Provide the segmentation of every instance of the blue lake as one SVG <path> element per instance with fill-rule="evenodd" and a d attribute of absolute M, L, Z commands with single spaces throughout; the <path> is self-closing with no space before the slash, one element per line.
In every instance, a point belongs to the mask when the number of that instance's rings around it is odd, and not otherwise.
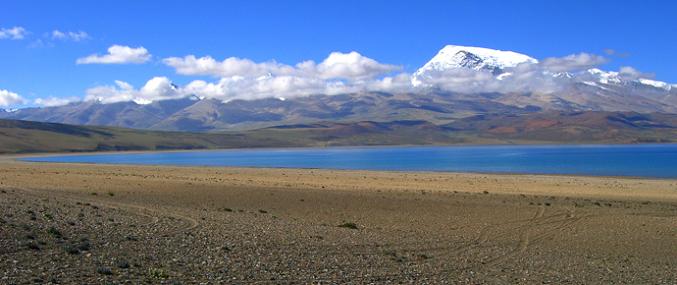
<path fill-rule="evenodd" d="M 439 171 L 462 172 L 551 174 L 567 174 L 601 176 L 626 176 L 668 178 L 677 178 L 677 144 L 654 145 L 584 145 L 580 146 L 562 145 L 534 146 L 434 146 L 412 147 L 351 147 L 317 148 L 255 149 L 212 150 L 177 152 L 86 154 L 24 158 L 25 161 L 75 163 L 126 164 L 194 166 L 222 166 L 345 169 L 404 171 Z"/>

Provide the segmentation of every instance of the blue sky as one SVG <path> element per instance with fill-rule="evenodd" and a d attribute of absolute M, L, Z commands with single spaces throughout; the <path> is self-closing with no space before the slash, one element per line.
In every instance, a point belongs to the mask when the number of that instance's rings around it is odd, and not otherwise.
<path fill-rule="evenodd" d="M 181 85 L 197 79 L 218 80 L 206 75 L 181 75 L 161 60 L 168 57 L 210 56 L 219 61 L 229 57 L 247 58 L 257 63 L 272 60 L 291 65 L 307 60 L 320 62 L 332 52 L 356 52 L 382 63 L 400 66 L 406 72 L 414 72 L 446 44 L 477 46 L 521 52 L 539 59 L 585 52 L 604 56 L 609 60 L 602 68 L 615 71 L 622 66 L 630 66 L 647 73 L 653 73 L 658 80 L 677 83 L 677 36 L 677 2 L 671 1 L 292 1 L 175 1 L 23 1 L 4 1 L 0 13 L 0 29 L 23 28 L 25 32 L 20 39 L 13 39 L 8 33 L 0 42 L 0 90 L 9 90 L 27 99 L 26 105 L 35 104 L 31 101 L 40 97 L 83 97 L 87 89 L 102 85 L 112 85 L 115 79 L 127 82 L 136 87 L 143 86 L 151 77 L 164 76 Z M 76 64 L 76 60 L 93 54 L 103 55 L 111 45 L 143 47 L 153 56 L 143 64 Z M 67 33 L 86 32 L 86 38 L 76 40 Z M 54 38 L 55 29 L 65 34 Z M 606 54 L 604 50 L 614 50 L 614 55 Z"/>

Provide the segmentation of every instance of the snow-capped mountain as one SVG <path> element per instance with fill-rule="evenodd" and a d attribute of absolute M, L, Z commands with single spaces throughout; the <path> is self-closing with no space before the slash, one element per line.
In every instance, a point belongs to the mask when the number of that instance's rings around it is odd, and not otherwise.
<path fill-rule="evenodd" d="M 511 51 L 505 51 L 486 48 L 452 45 L 447 45 L 438 52 L 433 58 L 414 73 L 411 78 L 411 83 L 415 86 L 421 86 L 427 81 L 434 81 L 441 76 L 450 76 L 444 72 L 456 69 L 465 69 L 479 71 L 490 71 L 499 81 L 510 77 L 514 74 L 509 70 L 521 64 L 539 64 L 538 60 L 527 55 Z M 671 92 L 677 85 L 646 78 L 625 76 L 619 72 L 607 71 L 596 68 L 592 68 L 578 72 L 555 72 L 543 71 L 544 75 L 551 76 L 563 82 L 568 82 L 572 84 L 581 83 L 591 86 L 595 86 L 604 89 L 610 87 L 604 85 L 610 85 L 616 87 L 660 89 L 657 92 Z"/>
<path fill-rule="evenodd" d="M 412 77 L 412 85 L 417 86 L 422 85 L 422 79 L 429 78 L 439 73 L 450 69 L 461 68 L 465 68 L 475 70 L 487 70 L 498 76 L 507 76 L 502 72 L 507 68 L 514 67 L 523 63 L 539 63 L 536 59 L 526 55 L 510 51 L 497 50 L 486 48 L 452 45 L 448 45 L 443 48 L 428 62 L 414 73 Z"/>
<path fill-rule="evenodd" d="M 657 88 L 664 89 L 667 91 L 669 91 L 676 85 L 672 85 L 665 82 L 648 79 L 641 78 L 637 80 L 642 84 L 652 86 Z"/>
<path fill-rule="evenodd" d="M 100 125 L 163 130 L 202 131 L 214 131 L 257 128 L 288 124 L 309 123 L 321 121 L 342 121 L 425 120 L 437 123 L 447 123 L 456 119 L 478 114 L 515 114 L 546 111 L 586 111 L 658 113 L 677 114 L 677 86 L 640 76 L 638 72 L 623 72 L 605 71 L 598 68 L 561 71 L 547 68 L 548 60 L 539 61 L 533 57 L 515 52 L 449 45 L 445 47 L 432 59 L 411 76 L 411 84 L 421 87 L 407 88 L 405 92 L 363 92 L 329 95 L 321 94 L 299 97 L 277 97 L 223 102 L 219 100 L 194 96 L 156 101 L 133 101 L 106 103 L 93 100 L 43 108 L 26 108 L 15 111 L 0 109 L 0 118 L 40 121 L 87 125 Z M 545 88 L 528 88 L 539 84 Z M 454 89 L 465 86 L 471 87 L 466 89 Z"/>
<path fill-rule="evenodd" d="M 592 77 L 596 83 L 600 83 L 606 85 L 626 86 L 632 88 L 642 87 L 647 88 L 653 88 L 663 90 L 667 92 L 671 91 L 675 85 L 664 82 L 646 78 L 637 78 L 624 76 L 618 72 L 610 71 L 605 71 L 595 68 L 584 71 L 588 74 L 579 74 L 578 77 L 582 79 L 587 75 Z"/>

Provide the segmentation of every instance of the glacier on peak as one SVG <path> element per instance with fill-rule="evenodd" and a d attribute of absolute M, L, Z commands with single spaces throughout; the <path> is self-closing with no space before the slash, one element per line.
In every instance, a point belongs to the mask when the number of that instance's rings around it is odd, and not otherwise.
<path fill-rule="evenodd" d="M 443 48 L 429 61 L 415 72 L 412 77 L 412 85 L 417 86 L 422 84 L 422 79 L 430 76 L 434 73 L 456 68 L 465 68 L 475 70 L 484 70 L 489 71 L 497 75 L 502 75 L 505 68 L 514 67 L 523 63 L 538 63 L 538 60 L 523 54 L 510 51 L 505 51 L 479 47 L 462 46 L 454 45 L 448 45 Z"/>
<path fill-rule="evenodd" d="M 509 70 L 521 64 L 539 64 L 538 60 L 527 55 L 511 51 L 506 51 L 487 48 L 455 45 L 448 45 L 443 48 L 428 62 L 413 73 L 410 79 L 413 87 L 427 86 L 427 83 L 434 82 L 442 76 L 453 76 L 446 71 L 461 70 L 471 70 L 489 72 L 499 81 L 503 81 L 515 75 Z M 551 76 L 559 80 L 579 82 L 592 86 L 591 82 L 596 82 L 605 85 L 625 85 L 631 83 L 671 91 L 675 86 L 665 82 L 642 78 L 632 78 L 615 71 L 605 71 L 598 68 L 592 68 L 578 72 L 551 72 L 544 69 L 543 73 L 546 77 Z M 602 85 L 594 85 L 600 88 Z"/>

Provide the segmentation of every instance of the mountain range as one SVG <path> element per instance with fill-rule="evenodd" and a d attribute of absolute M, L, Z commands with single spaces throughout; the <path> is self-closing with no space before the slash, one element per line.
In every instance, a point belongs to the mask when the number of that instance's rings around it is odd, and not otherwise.
<path fill-rule="evenodd" d="M 481 115 L 462 118 L 448 124 L 435 124 L 422 120 L 406 120 L 386 122 L 368 121 L 346 122 L 323 121 L 307 124 L 284 125 L 245 131 L 233 131 L 213 133 L 168 132 L 108 127 L 80 126 L 52 123 L 0 119 L 0 153 L 61 152 L 196 149 L 272 147 L 308 147 L 374 145 L 440 145 L 463 144 L 534 144 L 613 143 L 677 143 L 677 114 L 643 114 L 628 112 L 562 112 L 550 111 L 517 115 Z"/>
<path fill-rule="evenodd" d="M 579 112 L 633 112 L 645 114 L 658 113 L 677 114 L 677 89 L 675 85 L 636 75 L 590 68 L 573 71 L 547 70 L 547 60 L 541 61 L 520 53 L 482 48 L 449 45 L 445 47 L 427 63 L 411 75 L 411 84 L 414 88 L 400 92 L 362 92 L 333 95 L 318 94 L 300 97 L 224 101 L 194 96 L 176 99 L 139 103 L 130 101 L 105 104 L 95 100 L 75 102 L 60 106 L 11 110 L 0 110 L 0 118 L 81 125 L 107 126 L 154 130 L 204 132 L 216 132 L 261 129 L 277 126 L 311 124 L 321 122 L 347 123 L 367 121 L 378 122 L 411 121 L 425 121 L 437 126 L 447 126 L 466 118 L 483 118 L 487 120 L 493 116 L 514 116 L 534 114 L 575 114 Z M 457 83 L 462 89 L 443 88 L 449 84 L 468 77 L 475 81 Z"/>

